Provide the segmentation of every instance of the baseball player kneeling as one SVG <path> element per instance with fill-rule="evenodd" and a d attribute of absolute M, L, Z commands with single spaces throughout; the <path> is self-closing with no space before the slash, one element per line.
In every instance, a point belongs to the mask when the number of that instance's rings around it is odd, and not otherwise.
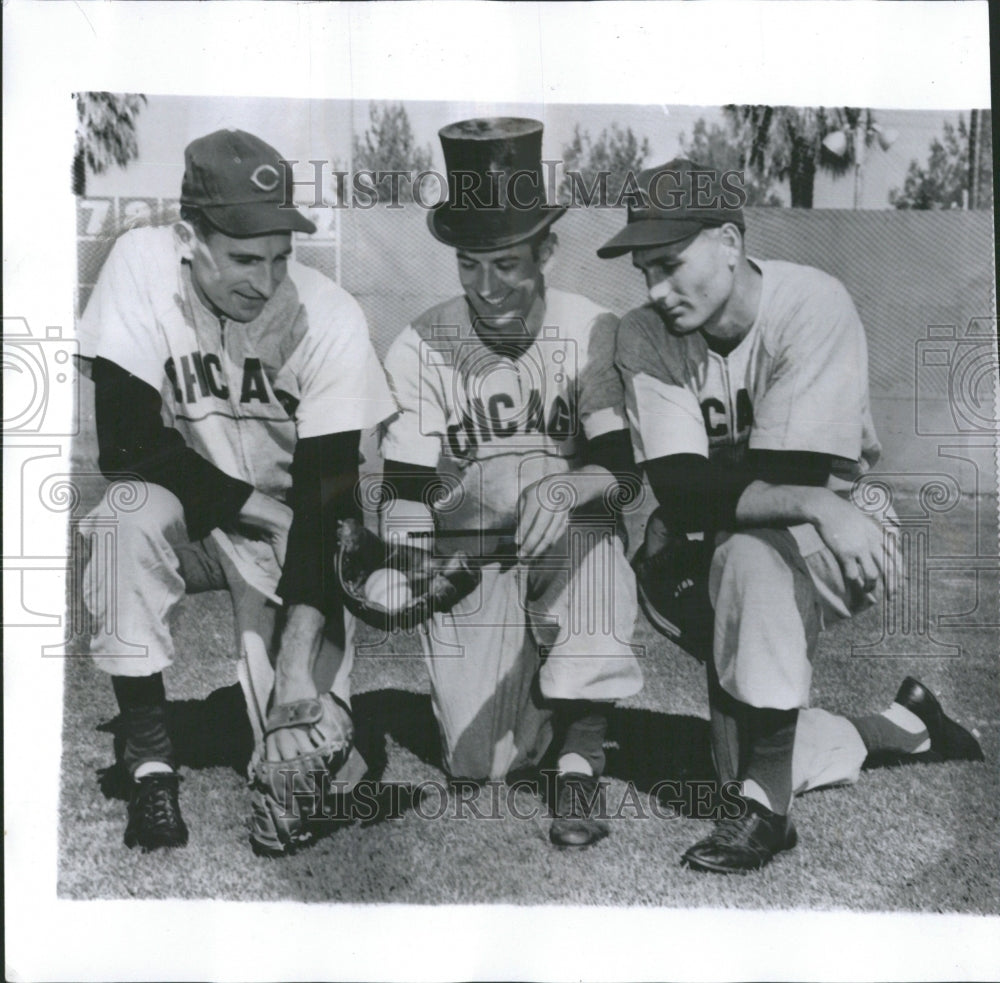
<path fill-rule="evenodd" d="M 124 729 L 124 763 L 133 781 L 124 842 L 147 850 L 185 845 L 189 834 L 180 811 L 173 744 L 167 729 L 163 672 L 174 659 L 168 616 L 186 592 L 227 588 L 232 595 L 242 657 L 239 670 L 257 743 L 252 765 L 255 787 L 250 825 L 254 847 L 280 853 L 310 838 L 306 823 L 278 793 L 307 789 L 318 773 L 358 779 L 364 764 L 352 750 L 348 684 L 352 658 L 350 625 L 333 590 L 334 520 L 354 516 L 360 431 L 381 422 L 394 407 L 358 304 L 331 281 L 291 259 L 291 232 L 314 232 L 316 228 L 286 201 L 288 179 L 278 152 L 253 135 L 231 129 L 204 136 L 186 147 L 181 220 L 172 227 L 131 230 L 115 243 L 79 326 L 82 354 L 91 361 L 101 470 L 110 478 L 132 479 L 134 508 L 117 509 L 115 484 L 83 525 L 92 537 L 113 528 L 116 568 L 95 551 L 86 572 L 84 592 L 98 627 L 90 648 L 98 666 L 111 675 Z"/>
<path fill-rule="evenodd" d="M 648 523 L 645 542 L 635 559 L 640 601 L 654 626 L 707 660 L 713 752 L 720 780 L 742 782 L 742 815 L 721 820 L 711 835 L 685 852 L 684 861 L 697 870 L 736 872 L 757 868 L 797 842 L 789 814 L 793 795 L 813 787 L 855 781 L 868 754 L 907 760 L 983 759 L 976 738 L 945 715 L 932 693 L 912 678 L 905 679 L 888 711 L 851 719 L 808 708 L 813 657 L 820 629 L 871 605 L 880 583 L 894 584 L 892 534 L 849 501 L 851 484 L 877 460 L 880 451 L 869 410 L 865 333 L 844 285 L 822 271 L 790 263 L 756 261 L 745 255 L 742 201 L 717 175 L 683 159 L 640 174 L 640 190 L 625 229 L 597 251 L 603 259 L 630 253 L 649 290 L 649 302 L 621 319 L 616 360 L 623 375 L 634 448 L 660 505 Z"/>
<path fill-rule="evenodd" d="M 439 132 L 449 172 L 450 199 L 429 213 L 430 231 L 456 252 L 463 294 L 426 311 L 405 328 L 389 350 L 385 366 L 400 411 L 384 428 L 382 447 L 389 498 L 381 512 L 382 536 L 391 543 L 431 545 L 437 554 L 460 550 L 478 572 L 465 596 L 452 600 L 425 623 L 421 635 L 448 772 L 455 777 L 497 778 L 538 761 L 553 741 L 558 755 L 555 814 L 549 837 L 559 846 L 584 847 L 607 833 L 591 810 L 602 769 L 608 706 L 642 688 L 641 672 L 630 643 L 637 609 L 635 587 L 616 522 L 620 478 L 635 477 L 621 383 L 612 363 L 617 319 L 586 298 L 546 287 L 544 274 L 557 245 L 550 228 L 566 209 L 545 205 L 541 163 L 541 122 L 505 118 L 461 121 Z"/>

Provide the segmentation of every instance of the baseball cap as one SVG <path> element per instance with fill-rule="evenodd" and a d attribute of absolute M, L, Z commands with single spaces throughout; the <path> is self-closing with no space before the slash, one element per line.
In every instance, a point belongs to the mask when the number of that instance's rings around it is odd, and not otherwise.
<path fill-rule="evenodd" d="M 275 233 L 296 231 L 314 234 L 316 226 L 292 206 L 282 207 L 283 203 L 291 200 L 291 172 L 281 162 L 282 158 L 275 149 L 254 135 L 235 129 L 223 129 L 192 141 L 185 150 L 185 168 L 181 192 L 181 205 L 199 209 L 211 224 L 225 234 L 234 237 L 252 237 Z"/>
<path fill-rule="evenodd" d="M 600 258 L 615 258 L 637 249 L 658 246 L 674 246 L 679 253 L 705 228 L 731 223 L 744 230 L 745 224 L 742 207 L 745 197 L 741 184 L 725 183 L 718 171 L 684 158 L 676 158 L 662 165 L 642 171 L 637 178 L 638 191 L 631 196 L 634 200 L 629 203 L 626 227 L 596 251 Z"/>

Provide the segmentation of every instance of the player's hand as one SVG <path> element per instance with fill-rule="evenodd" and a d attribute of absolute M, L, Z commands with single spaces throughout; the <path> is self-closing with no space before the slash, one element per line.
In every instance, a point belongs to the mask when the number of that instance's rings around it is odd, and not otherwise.
<path fill-rule="evenodd" d="M 849 502 L 831 493 L 824 498 L 815 526 L 820 536 L 837 559 L 846 584 L 853 590 L 861 594 L 872 594 L 881 580 L 890 590 L 895 588 L 900 568 L 897 552 L 898 540 L 890 528 L 888 536 L 879 521 L 863 512 Z"/>
<path fill-rule="evenodd" d="M 578 502 L 578 494 L 574 486 L 573 475 L 566 473 L 545 477 L 528 486 L 519 496 L 516 540 L 519 559 L 534 559 L 542 555 L 564 536 L 568 527 L 571 510 Z"/>
<path fill-rule="evenodd" d="M 258 537 L 269 541 L 280 567 L 284 566 L 289 532 L 293 515 L 291 508 L 276 499 L 254 489 L 239 513 L 239 522 L 254 531 Z"/>
<path fill-rule="evenodd" d="M 519 558 L 536 559 L 557 543 L 566 532 L 573 509 L 611 497 L 617 487 L 617 479 L 603 467 L 591 464 L 574 471 L 549 475 L 535 482 L 521 493 L 518 504 L 518 524 L 517 539 Z"/>

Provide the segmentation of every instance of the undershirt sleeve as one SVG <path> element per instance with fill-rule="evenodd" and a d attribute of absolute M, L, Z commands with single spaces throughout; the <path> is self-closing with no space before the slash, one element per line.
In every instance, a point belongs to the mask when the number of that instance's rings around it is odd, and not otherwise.
<path fill-rule="evenodd" d="M 383 494 L 392 500 L 402 500 L 427 503 L 430 489 L 437 480 L 438 474 L 435 468 L 411 464 L 391 459 L 384 462 L 383 477 Z"/>
<path fill-rule="evenodd" d="M 300 439 L 296 445 L 291 468 L 292 486 L 288 498 L 293 514 L 284 567 L 277 593 L 288 604 L 306 604 L 329 615 L 337 606 L 336 583 L 334 563 L 337 546 L 337 520 L 347 518 L 360 518 L 362 514 L 356 494 L 360 438 L 360 430 Z"/>
<path fill-rule="evenodd" d="M 628 429 L 618 429 L 600 435 L 589 440 L 586 445 L 585 456 L 586 463 L 603 467 L 621 480 L 638 479 L 640 473 L 635 461 Z"/>
<path fill-rule="evenodd" d="M 183 505 L 188 533 L 192 539 L 201 539 L 213 528 L 233 523 L 253 490 L 252 485 L 228 475 L 188 446 L 179 432 L 163 424 L 161 414 L 162 398 L 152 386 L 105 358 L 96 357 L 91 372 L 95 388 L 95 412 L 101 472 L 110 479 L 131 476 L 146 482 L 159 485 L 176 495 Z"/>
<path fill-rule="evenodd" d="M 732 529 L 736 527 L 736 510 L 740 497 L 748 485 L 757 479 L 770 484 L 824 486 L 830 474 L 831 458 L 827 455 L 808 452 L 750 451 L 744 467 L 724 466 L 695 454 L 676 454 L 645 462 L 645 472 L 658 502 L 665 512 L 668 525 L 679 532 L 689 532 Z"/>

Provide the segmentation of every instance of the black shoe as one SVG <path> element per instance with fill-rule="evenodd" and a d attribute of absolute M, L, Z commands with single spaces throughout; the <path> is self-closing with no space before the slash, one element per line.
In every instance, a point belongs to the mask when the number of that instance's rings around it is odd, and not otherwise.
<path fill-rule="evenodd" d="M 981 747 L 975 737 L 966 729 L 945 714 L 938 700 L 930 690 L 913 677 L 906 677 L 900 687 L 895 698 L 896 702 L 916 715 L 926 725 L 931 744 L 929 751 L 908 756 L 909 760 L 934 761 L 964 760 L 973 761 L 984 761 L 984 756 Z"/>
<path fill-rule="evenodd" d="M 557 846 L 567 848 L 584 848 L 607 836 L 609 831 L 607 825 L 592 817 L 603 800 L 602 787 L 597 777 L 576 773 L 556 775 L 556 802 L 553 821 L 550 828 L 550 841 Z"/>
<path fill-rule="evenodd" d="M 695 870 L 722 873 L 744 873 L 762 868 L 779 852 L 793 848 L 797 841 L 797 834 L 789 817 L 776 814 L 752 800 L 743 799 L 745 814 L 735 819 L 726 818 L 718 821 L 712 834 L 689 848 L 680 861 Z"/>
<path fill-rule="evenodd" d="M 178 798 L 178 791 L 180 776 L 175 773 L 152 773 L 134 781 L 128 807 L 128 822 L 124 837 L 125 845 L 130 848 L 139 846 L 146 852 L 163 847 L 182 847 L 188 843 L 188 831 L 181 814 Z"/>

